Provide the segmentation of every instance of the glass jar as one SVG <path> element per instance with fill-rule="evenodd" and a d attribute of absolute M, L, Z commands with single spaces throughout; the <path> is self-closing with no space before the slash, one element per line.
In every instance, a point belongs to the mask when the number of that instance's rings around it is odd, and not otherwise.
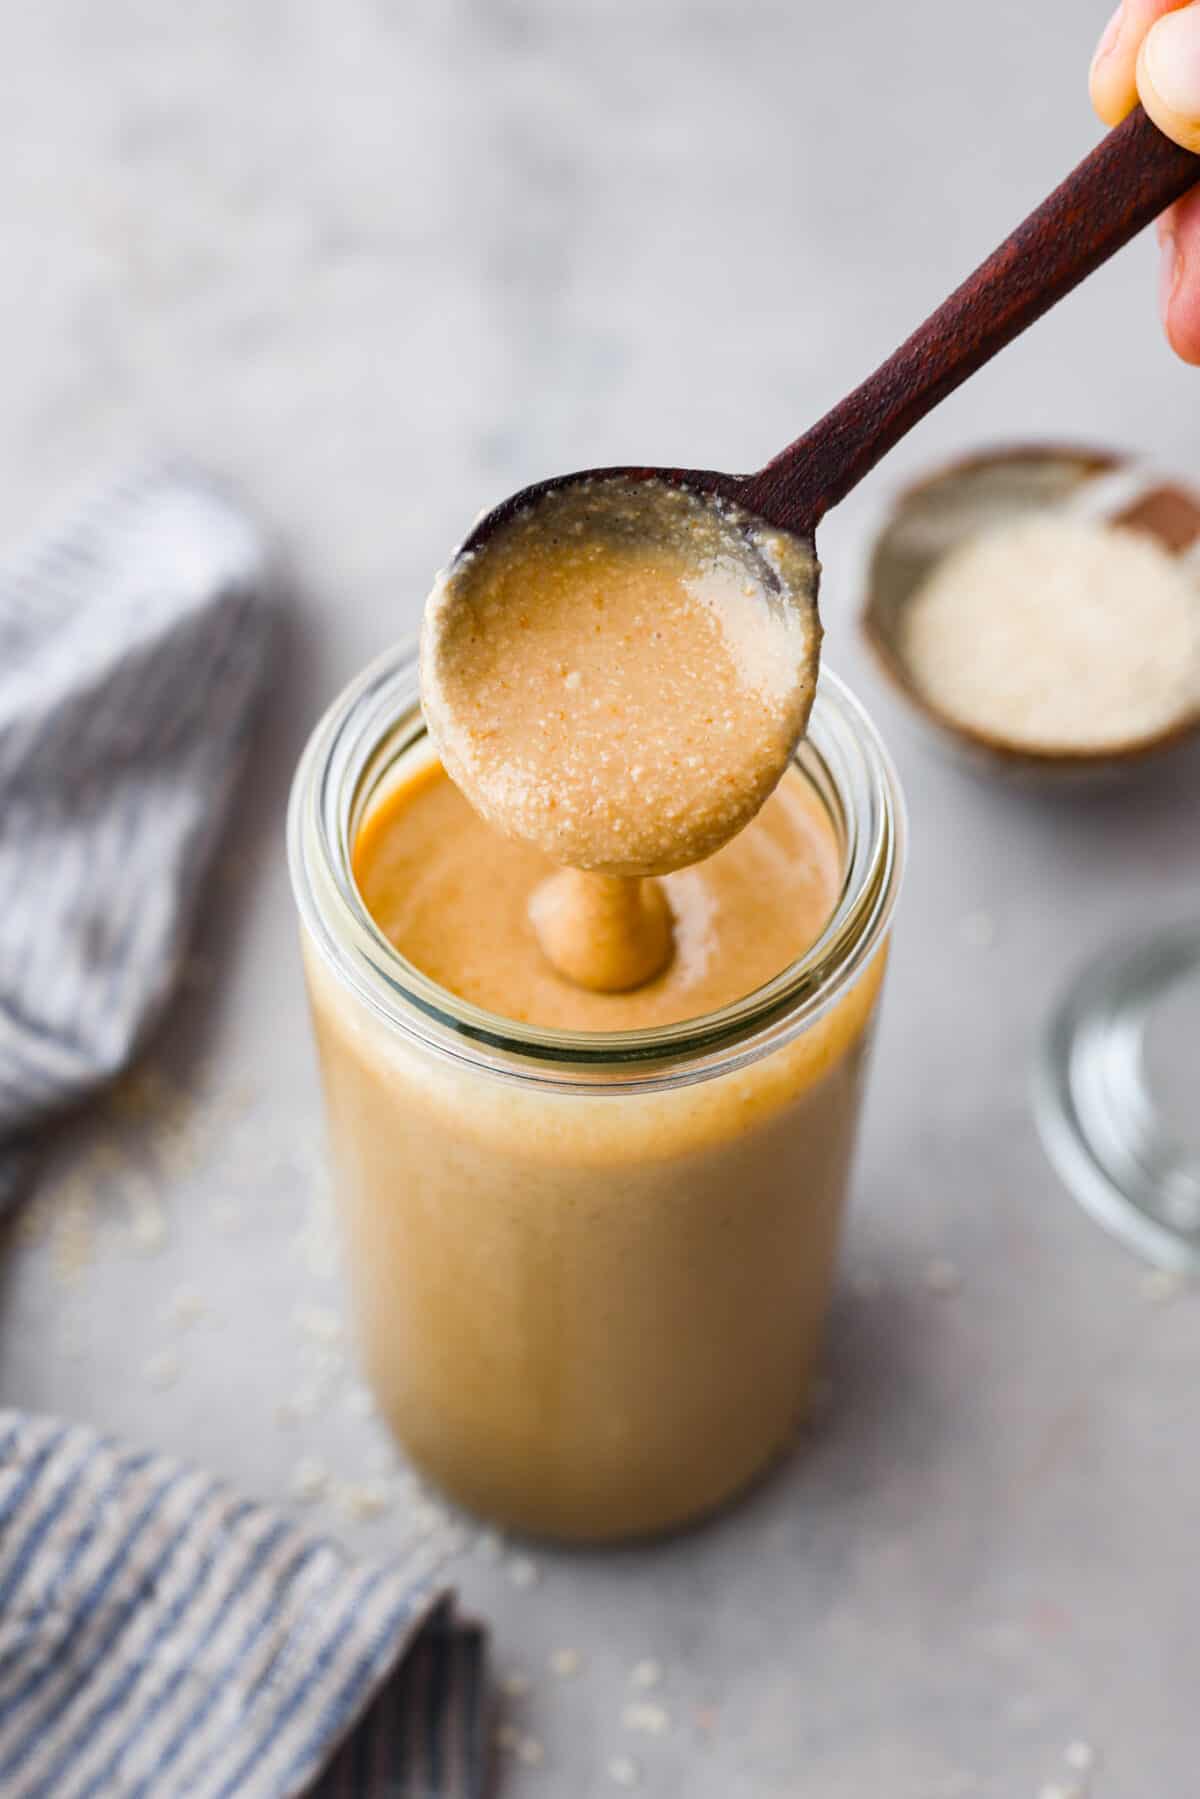
<path fill-rule="evenodd" d="M 798 766 L 825 806 L 843 853 L 844 881 L 834 914 L 812 949 L 763 988 L 712 1015 L 648 1031 L 572 1034 L 529 1027 L 480 1011 L 431 982 L 392 948 L 368 915 L 350 874 L 353 845 L 364 816 L 431 754 L 420 713 L 415 652 L 392 651 L 345 690 L 314 731 L 293 783 L 288 851 L 334 1154 L 344 1249 L 365 1367 L 383 1415 L 417 1466 L 468 1508 L 530 1533 L 594 1540 L 658 1532 L 715 1508 L 746 1484 L 791 1440 L 805 1403 L 830 1289 L 868 1048 L 904 852 L 904 811 L 893 770 L 867 717 L 839 680 L 824 672 Z"/>

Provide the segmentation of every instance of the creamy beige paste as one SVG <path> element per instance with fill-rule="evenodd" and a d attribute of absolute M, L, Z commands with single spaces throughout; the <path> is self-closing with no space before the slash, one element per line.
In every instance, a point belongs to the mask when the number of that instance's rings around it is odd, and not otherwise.
<path fill-rule="evenodd" d="M 645 1029 L 716 1011 L 762 986 L 810 947 L 833 911 L 840 881 L 840 850 L 827 816 L 808 782 L 793 769 L 737 838 L 705 863 L 667 876 L 661 884 L 675 921 L 676 954 L 664 972 L 631 992 L 592 992 L 557 973 L 540 948 L 528 907 L 553 865 L 543 853 L 493 832 L 436 765 L 422 772 L 371 812 L 358 833 L 353 862 L 356 881 L 369 912 L 397 950 L 438 984 L 474 1004 L 513 1020 L 549 1028 L 592 1031 Z"/>
<path fill-rule="evenodd" d="M 660 874 L 707 858 L 746 824 L 778 782 L 806 725 L 815 689 L 820 641 L 814 559 L 804 543 L 663 481 L 622 478 L 587 480 L 554 491 L 498 529 L 481 550 L 461 557 L 439 581 L 426 608 L 422 642 L 422 699 L 428 727 L 447 772 L 491 825 L 569 867 L 625 876 Z"/>
<path fill-rule="evenodd" d="M 508 1079 L 431 1051 L 384 1021 L 309 947 L 306 960 L 337 1166 L 347 1265 L 368 1374 L 384 1416 L 421 1469 L 466 1505 L 515 1529 L 596 1540 L 662 1530 L 717 1507 L 790 1443 L 804 1405 L 825 1314 L 859 1106 L 866 1045 L 885 960 L 882 945 L 864 972 L 802 1031 L 755 1061 L 667 1089 L 589 1093 L 586 1069 L 573 1090 Z M 355 841 L 354 869 L 368 908 L 397 947 L 445 987 L 518 1020 L 591 1032 L 649 1026 L 710 1010 L 751 990 L 804 950 L 828 919 L 843 874 L 837 832 L 802 774 L 790 773 L 743 833 L 708 863 L 667 877 L 663 885 L 677 918 L 678 954 L 664 975 L 633 993 L 593 994 L 559 977 L 542 959 L 524 908 L 547 863 L 542 854 L 491 832 L 436 767 L 419 767 L 369 806 Z"/>

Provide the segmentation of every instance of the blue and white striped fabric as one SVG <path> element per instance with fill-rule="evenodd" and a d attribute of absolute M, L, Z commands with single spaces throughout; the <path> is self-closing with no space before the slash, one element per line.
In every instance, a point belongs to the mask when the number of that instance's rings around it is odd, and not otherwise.
<path fill-rule="evenodd" d="M 273 616 L 262 540 L 243 513 L 207 478 L 160 462 L 107 486 L 0 569 L 0 1205 L 19 1191 L 32 1167 L 31 1132 L 119 1071 L 152 1027 L 168 996 L 207 863 L 221 828 L 263 675 Z"/>
<path fill-rule="evenodd" d="M 271 1508 L 238 1499 L 219 1481 L 168 1458 L 123 1450 L 80 1427 L 0 1412 L 0 1792 L 8 1799 L 284 1799 L 284 1795 L 386 1795 L 394 1799 L 478 1799 L 483 1789 L 482 1634 L 455 1620 L 450 1599 L 402 1562 L 356 1565 L 333 1542 L 308 1536 Z"/>
<path fill-rule="evenodd" d="M 322 1796 L 386 1794 L 395 1799 L 479 1799 L 483 1784 L 482 1633 L 455 1619 L 450 1599 L 405 1565 L 355 1566 L 335 1544 L 309 1538 L 272 1509 L 241 1500 L 205 1474 L 151 1454 L 124 1451 L 82 1428 L 0 1412 L 0 1796 L 18 1799 L 276 1799 L 310 1790 Z M 0 1208 L 16 1197 L 35 1172 L 39 1140 L 56 1116 L 110 1080 L 133 1056 L 166 1005 L 243 753 L 271 636 L 270 572 L 259 534 L 227 496 L 197 473 L 160 463 L 110 486 L 0 570 Z"/>

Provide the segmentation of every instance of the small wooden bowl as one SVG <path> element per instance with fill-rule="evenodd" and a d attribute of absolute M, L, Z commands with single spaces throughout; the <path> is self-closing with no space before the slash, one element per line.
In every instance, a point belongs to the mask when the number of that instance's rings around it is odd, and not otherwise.
<path fill-rule="evenodd" d="M 1112 776 L 1200 737 L 1200 708 L 1163 731 L 1083 752 L 1018 742 L 958 722 L 929 701 L 919 689 L 901 649 L 903 610 L 936 564 L 965 538 L 1023 515 L 1061 510 L 1146 531 L 1175 553 L 1200 555 L 1200 487 L 1162 475 L 1133 457 L 1075 446 L 1047 444 L 1005 447 L 956 460 L 901 492 L 872 548 L 862 620 L 863 633 L 880 670 L 936 744 L 981 771 L 1031 778 L 1086 779 Z"/>

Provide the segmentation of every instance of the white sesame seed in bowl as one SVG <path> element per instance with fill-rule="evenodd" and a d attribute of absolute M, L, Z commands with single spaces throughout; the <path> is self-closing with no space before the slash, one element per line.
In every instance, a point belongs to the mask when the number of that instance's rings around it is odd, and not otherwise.
<path fill-rule="evenodd" d="M 1200 480 L 1165 474 L 1132 457 L 1048 445 L 1000 450 L 963 459 L 919 482 L 899 497 L 873 544 L 862 627 L 878 666 L 927 737 L 976 770 L 1060 782 L 1108 779 L 1200 735 Z"/>

